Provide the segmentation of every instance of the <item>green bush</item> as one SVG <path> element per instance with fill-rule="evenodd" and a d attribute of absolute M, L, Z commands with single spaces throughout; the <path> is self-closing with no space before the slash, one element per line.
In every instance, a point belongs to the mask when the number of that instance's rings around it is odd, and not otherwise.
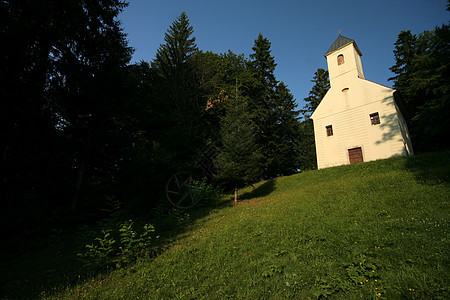
<path fill-rule="evenodd" d="M 114 229 L 110 229 L 102 230 L 103 236 L 95 238 L 95 241 L 91 244 L 86 245 L 86 251 L 83 253 L 79 253 L 78 256 L 83 260 L 87 267 L 94 269 L 98 269 L 113 266 L 118 268 L 131 262 L 138 258 L 149 254 L 148 250 L 151 245 L 151 234 L 155 231 L 153 226 L 150 224 L 145 224 L 140 232 L 134 231 L 133 226 L 134 223 L 131 219 L 125 222 L 117 224 Z"/>
<path fill-rule="evenodd" d="M 206 177 L 201 180 L 197 180 L 193 179 L 190 180 L 190 185 L 194 187 L 198 192 L 196 196 L 196 197 L 200 197 L 199 205 L 204 206 L 211 206 L 217 204 L 221 198 L 222 192 L 221 188 L 216 187 L 208 182 L 207 178 Z"/>

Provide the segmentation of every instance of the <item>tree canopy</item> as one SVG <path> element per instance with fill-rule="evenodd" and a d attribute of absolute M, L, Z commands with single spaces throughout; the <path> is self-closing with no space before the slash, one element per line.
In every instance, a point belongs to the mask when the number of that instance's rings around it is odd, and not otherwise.
<path fill-rule="evenodd" d="M 95 185 L 109 185 L 115 176 L 122 161 L 127 142 L 125 123 L 127 84 L 125 68 L 131 57 L 132 50 L 128 45 L 116 17 L 127 6 L 123 2 L 113 0 L 105 2 L 91 1 L 66 1 L 43 0 L 39 1 L 2 1 L 0 5 L 1 39 L 4 44 L 0 67 L 1 84 L 0 93 L 4 106 L 1 117 L 2 142 L 2 197 L 6 204 L 4 221 L 9 229 L 15 217 L 27 224 L 41 221 L 42 215 L 51 215 L 62 208 L 78 208 L 80 195 Z M 33 214 L 24 213 L 20 207 L 28 207 L 35 210 Z M 19 211 L 20 217 L 13 213 Z"/>
<path fill-rule="evenodd" d="M 301 170 L 317 169 L 317 164 L 315 142 L 314 129 L 313 122 L 310 118 L 312 114 L 318 106 L 326 94 L 330 87 L 328 71 L 321 68 L 319 68 L 314 74 L 312 81 L 314 84 L 309 93 L 308 97 L 304 98 L 305 103 L 304 107 L 300 110 L 303 120 L 300 125 L 300 135 L 296 142 L 298 164 Z"/>
<path fill-rule="evenodd" d="M 251 184 L 259 180 L 262 174 L 261 161 L 262 157 L 256 141 L 257 126 L 253 121 L 246 101 L 237 95 L 226 103 L 226 113 L 220 122 L 220 142 L 218 146 L 218 154 L 215 163 L 219 175 L 219 179 L 236 188 Z"/>
<path fill-rule="evenodd" d="M 414 147 L 417 152 L 426 151 L 448 149 L 450 144 L 446 136 L 446 130 L 450 124 L 446 114 L 450 109 L 450 100 L 449 96 L 450 84 L 448 80 L 450 73 L 450 34 L 449 25 L 442 25 L 441 27 L 437 27 L 432 31 L 425 31 L 417 35 L 412 34 L 409 30 L 400 32 L 395 45 L 394 56 L 397 62 L 390 69 L 396 75 L 389 79 L 394 81 L 394 86 L 405 103 L 408 110 L 408 121 Z"/>
<path fill-rule="evenodd" d="M 311 80 L 314 84 L 310 92 L 308 97 L 304 98 L 306 104 L 301 111 L 305 120 L 310 117 L 326 94 L 329 89 L 330 89 L 330 85 L 328 71 L 320 68 L 314 73 L 313 79 Z"/>

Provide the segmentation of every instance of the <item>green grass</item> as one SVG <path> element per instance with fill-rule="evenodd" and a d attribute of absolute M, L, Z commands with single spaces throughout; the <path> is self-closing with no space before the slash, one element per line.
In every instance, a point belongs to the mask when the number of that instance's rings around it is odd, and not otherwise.
<path fill-rule="evenodd" d="M 254 189 L 250 188 L 241 191 L 241 200 L 238 206 L 225 206 L 203 213 L 182 233 L 171 238 L 157 257 L 141 260 L 123 269 L 108 272 L 70 284 L 56 287 L 56 291 L 49 288 L 40 295 L 44 298 L 57 299 L 210 299 L 282 299 L 286 298 L 309 299 L 324 297 L 339 299 L 449 299 L 449 244 L 450 152 L 426 154 L 410 158 L 399 158 L 313 171 L 260 183 Z M 232 203 L 232 195 L 226 195 L 223 202 Z"/>

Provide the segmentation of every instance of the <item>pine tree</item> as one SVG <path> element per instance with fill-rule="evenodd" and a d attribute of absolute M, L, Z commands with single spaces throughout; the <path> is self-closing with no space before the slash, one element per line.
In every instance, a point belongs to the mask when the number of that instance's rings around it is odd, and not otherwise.
<path fill-rule="evenodd" d="M 397 41 L 394 44 L 395 47 L 394 52 L 394 57 L 396 61 L 395 65 L 389 69 L 396 75 L 387 80 L 394 80 L 394 88 L 398 89 L 408 85 L 409 77 L 411 74 L 412 62 L 416 54 L 417 50 L 417 37 L 412 34 L 410 30 L 399 32 Z"/>
<path fill-rule="evenodd" d="M 2 148 L 1 177 L 3 196 L 19 207 L 33 207 L 39 210 L 28 216 L 23 215 L 21 219 L 31 221 L 38 216 L 49 215 L 47 209 L 51 207 L 76 208 L 81 190 L 89 192 L 89 187 L 112 186 L 121 164 L 124 160 L 123 151 L 128 145 L 128 141 L 124 112 L 128 100 L 126 82 L 126 64 L 130 61 L 132 50 L 128 46 L 117 17 L 127 5 L 119 0 L 103 1 L 84 0 L 80 1 L 72 0 L 63 1 L 49 0 L 29 1 L 13 1 L 8 0 L 0 2 L 0 37 L 4 45 L 0 63 L 0 97 L 4 103 L 0 118 L 3 141 Z M 91 201 L 86 205 L 93 205 L 96 201 Z"/>
<path fill-rule="evenodd" d="M 165 44 L 161 45 L 157 52 L 155 60 L 152 63 L 152 68 L 156 71 L 159 76 L 160 91 L 158 96 L 162 114 L 166 120 L 167 128 L 164 142 L 166 149 L 174 154 L 174 165 L 184 162 L 188 162 L 197 149 L 202 147 L 201 129 L 202 125 L 201 115 L 204 110 L 206 103 L 202 97 L 200 80 L 196 68 L 194 57 L 199 52 L 193 36 L 194 31 L 189 22 L 187 15 L 183 12 L 172 24 L 165 35 Z"/>
<path fill-rule="evenodd" d="M 303 99 L 306 103 L 301 111 L 303 119 L 300 125 L 299 132 L 300 137 L 296 143 L 297 155 L 297 162 L 301 170 L 316 169 L 317 167 L 315 143 L 314 130 L 313 123 L 310 117 L 325 96 L 330 87 L 328 71 L 321 68 L 319 68 L 315 73 L 312 81 L 314 84 L 310 92 L 308 97 Z"/>
<path fill-rule="evenodd" d="M 330 87 L 329 76 L 327 71 L 321 68 L 319 68 L 315 73 L 312 81 L 314 84 L 310 92 L 308 97 L 303 99 L 306 103 L 301 112 L 305 120 L 308 119 L 318 106 Z"/>
<path fill-rule="evenodd" d="M 259 127 L 260 132 L 267 137 L 269 133 L 270 127 L 274 121 L 271 112 L 274 107 L 273 99 L 277 82 L 274 73 L 276 65 L 275 60 L 270 51 L 271 42 L 260 33 L 254 43 L 253 52 L 250 56 L 251 60 L 249 65 L 254 77 L 254 82 L 253 82 L 250 90 L 251 108 L 254 112 L 256 121 Z"/>
<path fill-rule="evenodd" d="M 250 56 L 250 70 L 252 71 L 254 80 L 249 92 L 250 100 L 250 107 L 254 115 L 254 120 L 258 127 L 257 142 L 260 146 L 265 159 L 264 166 L 264 177 L 268 178 L 276 176 L 273 172 L 271 165 L 275 158 L 276 154 L 276 143 L 273 139 L 276 129 L 276 117 L 274 111 L 276 105 L 274 101 L 277 82 L 274 73 L 276 65 L 274 57 L 271 54 L 271 44 L 268 39 L 259 34 L 252 49 L 254 51 Z"/>
<path fill-rule="evenodd" d="M 270 164 L 268 167 L 268 173 L 271 177 L 289 175 L 297 172 L 298 168 L 296 161 L 297 154 L 296 153 L 295 143 L 299 137 L 299 126 L 298 115 L 299 113 L 296 109 L 297 105 L 292 95 L 284 82 L 280 82 L 276 87 L 273 102 L 274 106 L 271 113 L 273 115 L 274 123 L 272 126 L 273 130 L 269 143 L 269 147 L 272 159 Z"/>
<path fill-rule="evenodd" d="M 237 189 L 245 185 L 251 184 L 259 180 L 261 175 L 261 155 L 256 142 L 256 137 L 257 127 L 253 121 L 246 102 L 239 96 L 231 100 L 227 103 L 226 114 L 220 123 L 220 133 L 221 141 L 217 157 L 215 161 L 215 166 L 218 172 L 218 179 L 235 188 L 235 201 L 237 201 Z"/>
<path fill-rule="evenodd" d="M 270 109 L 271 107 L 270 103 L 277 83 L 274 73 L 276 65 L 275 60 L 270 51 L 271 42 L 260 33 L 254 43 L 254 47 L 251 48 L 255 52 L 249 55 L 251 59 L 250 66 L 254 73 L 255 81 L 255 85 L 252 97 L 254 102 L 253 104 L 259 109 Z"/>
<path fill-rule="evenodd" d="M 394 81 L 394 85 L 407 107 L 410 116 L 407 120 L 413 143 L 416 152 L 441 150 L 450 148 L 450 144 L 446 136 L 447 129 L 450 125 L 447 113 L 450 109 L 450 85 L 448 79 L 450 75 L 450 26 L 445 24 L 432 31 L 426 31 L 416 36 L 409 31 L 401 31 L 395 44 L 394 55 L 397 63 L 390 70 L 397 75 L 389 79 Z"/>
<path fill-rule="evenodd" d="M 173 80 L 181 80 L 179 76 L 186 75 L 182 73 L 188 71 L 186 68 L 189 63 L 189 61 L 195 54 L 198 50 L 196 43 L 195 45 L 196 38 L 192 36 L 194 31 L 185 12 L 182 12 L 180 16 L 174 21 L 165 34 L 165 44 L 162 44 L 157 51 L 156 58 L 151 66 L 159 70 L 162 77 Z"/>
<path fill-rule="evenodd" d="M 310 118 L 301 122 L 299 126 L 299 137 L 295 144 L 297 157 L 296 164 L 300 170 L 312 170 L 317 169 L 317 162 L 316 155 L 315 140 L 313 122 Z"/>

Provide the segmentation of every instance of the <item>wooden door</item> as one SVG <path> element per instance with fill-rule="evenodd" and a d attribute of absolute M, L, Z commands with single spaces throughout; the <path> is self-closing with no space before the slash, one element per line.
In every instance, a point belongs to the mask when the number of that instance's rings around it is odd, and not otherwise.
<path fill-rule="evenodd" d="M 361 162 L 363 162 L 363 158 L 362 151 L 361 147 L 357 147 L 357 148 L 348 149 L 349 157 L 350 164 Z"/>

